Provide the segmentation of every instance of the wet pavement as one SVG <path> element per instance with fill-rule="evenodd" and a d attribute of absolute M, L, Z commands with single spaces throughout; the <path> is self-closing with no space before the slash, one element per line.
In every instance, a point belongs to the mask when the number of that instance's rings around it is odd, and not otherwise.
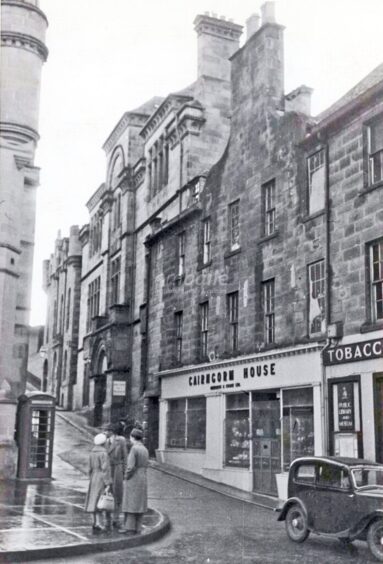
<path fill-rule="evenodd" d="M 92 535 L 91 516 L 83 511 L 85 493 L 51 482 L 35 484 L 15 481 L 0 484 L 0 561 L 14 561 L 23 558 L 29 559 L 54 555 L 75 554 L 131 546 L 148 542 L 156 538 L 166 525 L 166 519 L 158 512 L 150 509 L 144 518 L 144 529 L 142 535 L 135 537 L 125 537 L 117 532 Z"/>
<path fill-rule="evenodd" d="M 91 526 L 92 516 L 84 511 L 84 502 L 89 481 L 87 476 L 88 458 L 92 444 L 89 436 L 79 433 L 58 416 L 55 430 L 56 434 L 53 461 L 53 481 L 16 481 L 0 482 L 0 562 L 28 561 L 42 557 L 50 559 L 57 555 L 64 556 L 95 551 L 113 550 L 145 544 L 158 538 L 167 532 L 169 525 L 168 518 L 154 509 L 149 509 L 144 518 L 142 534 L 131 537 L 116 532 L 93 535 Z"/>

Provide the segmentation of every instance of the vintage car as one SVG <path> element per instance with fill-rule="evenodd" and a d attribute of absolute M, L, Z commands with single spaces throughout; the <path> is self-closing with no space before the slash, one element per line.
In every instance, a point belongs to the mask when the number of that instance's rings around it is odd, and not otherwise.
<path fill-rule="evenodd" d="M 279 510 L 278 521 L 285 521 L 286 533 L 291 540 L 299 543 L 305 541 L 311 532 L 322 535 L 336 537 L 343 542 L 348 543 L 356 539 L 367 540 L 370 551 L 377 560 L 383 562 L 383 465 L 365 460 L 352 458 L 307 456 L 294 460 L 290 467 L 288 481 L 288 499 Z"/>

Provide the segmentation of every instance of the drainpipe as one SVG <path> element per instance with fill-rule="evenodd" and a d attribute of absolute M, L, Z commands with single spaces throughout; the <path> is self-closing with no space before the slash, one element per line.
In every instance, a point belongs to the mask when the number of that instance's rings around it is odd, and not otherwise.
<path fill-rule="evenodd" d="M 325 153 L 326 170 L 325 179 L 325 281 L 326 285 L 325 290 L 325 315 L 326 331 L 331 322 L 331 279 L 330 238 L 330 189 L 329 166 L 329 145 L 327 138 Z M 330 426 L 329 425 L 328 394 L 326 378 L 326 368 L 324 364 L 324 354 L 331 345 L 331 339 L 327 339 L 325 346 L 321 352 L 322 389 L 321 393 L 322 397 L 322 412 L 323 438 L 323 442 L 322 446 L 324 455 L 329 453 L 329 438 L 328 434 Z"/>

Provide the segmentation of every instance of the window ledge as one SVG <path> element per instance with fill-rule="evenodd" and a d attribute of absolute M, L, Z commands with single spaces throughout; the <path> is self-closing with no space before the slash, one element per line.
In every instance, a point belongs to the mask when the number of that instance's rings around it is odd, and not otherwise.
<path fill-rule="evenodd" d="M 233 250 L 231 250 L 227 251 L 224 255 L 224 259 L 228 258 L 240 253 L 241 251 L 241 247 L 238 248 Z"/>
<path fill-rule="evenodd" d="M 258 244 L 262 244 L 279 236 L 279 230 L 275 230 L 272 234 L 268 235 L 264 235 L 263 237 L 258 240 Z"/>
<path fill-rule="evenodd" d="M 302 224 L 312 220 L 317 218 L 323 215 L 325 215 L 325 210 L 323 209 L 319 211 L 309 215 L 307 213 L 306 215 L 301 217 Z"/>
<path fill-rule="evenodd" d="M 202 262 L 198 265 L 197 270 L 198 271 L 203 270 L 203 269 L 208 267 L 212 265 L 212 259 L 208 261 L 209 262 L 203 263 Z"/>
<path fill-rule="evenodd" d="M 182 285 L 183 282 L 185 278 L 185 277 L 184 273 L 183 275 L 177 275 L 175 279 L 175 284 L 178 286 Z"/>
<path fill-rule="evenodd" d="M 358 195 L 361 197 L 368 193 L 373 191 L 379 188 L 382 188 L 383 186 L 383 180 L 380 181 L 370 185 L 365 185 Z"/>
<path fill-rule="evenodd" d="M 367 322 L 361 325 L 360 330 L 361 334 L 380 330 L 382 330 L 383 328 L 383 320 L 379 322 Z"/>

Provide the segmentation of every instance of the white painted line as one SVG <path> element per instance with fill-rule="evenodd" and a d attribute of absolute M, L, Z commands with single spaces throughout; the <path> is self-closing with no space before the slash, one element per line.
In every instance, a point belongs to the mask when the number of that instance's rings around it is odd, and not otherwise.
<path fill-rule="evenodd" d="M 89 542 L 88 538 L 59 525 L 57 525 L 46 520 L 28 511 L 23 513 L 29 516 L 36 520 L 48 525 L 50 528 L 54 528 L 66 533 L 67 534 L 75 536 L 80 539 L 84 541 Z"/>
<path fill-rule="evenodd" d="M 40 497 L 49 499 L 54 500 L 58 502 L 57 505 L 63 504 L 68 505 L 84 510 L 84 506 L 67 501 L 62 500 L 55 497 L 37 493 L 35 495 L 39 496 Z"/>

